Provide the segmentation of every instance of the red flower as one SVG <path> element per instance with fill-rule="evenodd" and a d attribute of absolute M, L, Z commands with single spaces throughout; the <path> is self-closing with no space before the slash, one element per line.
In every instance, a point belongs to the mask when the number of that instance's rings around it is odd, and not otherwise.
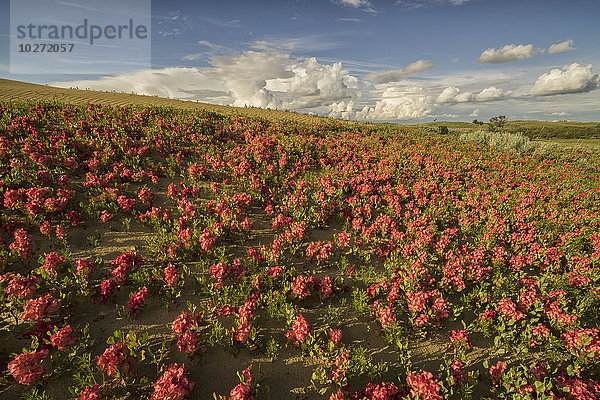
<path fill-rule="evenodd" d="M 112 296 L 116 288 L 116 284 L 114 280 L 110 279 L 109 279 L 102 281 L 99 292 L 100 297 L 99 299 L 99 303 L 101 304 L 105 304 L 108 299 Z"/>
<path fill-rule="evenodd" d="M 49 235 L 51 231 L 52 227 L 50 222 L 46 220 L 40 224 L 40 232 L 44 235 L 49 236 Z"/>
<path fill-rule="evenodd" d="M 575 350 L 582 355 L 592 354 L 592 358 L 597 360 L 600 359 L 600 339 L 599 330 L 595 328 L 591 329 L 578 329 L 562 334 L 563 340 L 568 350 Z"/>
<path fill-rule="evenodd" d="M 41 319 L 51 314 L 57 310 L 60 306 L 60 301 L 56 299 L 50 294 L 45 295 L 35 299 L 31 299 L 27 301 L 24 307 L 24 311 L 21 315 L 21 319 L 31 321 L 36 321 Z"/>
<path fill-rule="evenodd" d="M 43 359 L 48 355 L 48 349 L 27 353 L 23 353 L 16 356 L 14 360 L 8 363 L 8 370 L 17 381 L 19 384 L 30 385 L 34 383 L 42 377 L 45 371 L 41 364 Z"/>
<path fill-rule="evenodd" d="M 450 370 L 452 374 L 454 382 L 454 386 L 455 385 L 463 384 L 465 381 L 463 374 L 462 369 L 464 365 L 460 360 L 456 359 L 455 358 L 450 366 Z"/>
<path fill-rule="evenodd" d="M 472 348 L 472 345 L 466 332 L 463 330 L 455 331 L 457 330 L 452 330 L 450 340 L 452 344 L 455 348 L 455 352 L 459 349 L 463 347 L 465 347 L 467 350 Z"/>
<path fill-rule="evenodd" d="M 101 213 L 100 218 L 101 222 L 106 223 L 110 222 L 111 220 L 114 216 L 115 215 L 111 213 L 106 210 L 103 210 Z"/>
<path fill-rule="evenodd" d="M 138 192 L 138 197 L 141 202 L 148 207 L 152 205 L 152 200 L 154 199 L 155 195 L 150 189 L 144 187 L 144 188 L 140 189 L 139 194 Z"/>
<path fill-rule="evenodd" d="M 489 371 L 490 376 L 492 381 L 492 384 L 495 386 L 499 385 L 502 380 L 503 374 L 506 368 L 506 366 L 503 362 L 499 361 L 498 361 L 496 365 L 492 366 Z"/>
<path fill-rule="evenodd" d="M 323 299 L 327 299 L 333 292 L 333 280 L 330 276 L 325 276 L 321 281 L 320 286 L 320 291 L 322 300 Z"/>
<path fill-rule="evenodd" d="M 508 299 L 501 299 L 498 304 L 498 312 L 504 316 L 510 319 L 517 321 L 525 317 L 525 315 L 517 310 L 515 303 Z"/>
<path fill-rule="evenodd" d="M 295 280 L 291 285 L 292 293 L 298 297 L 299 299 L 303 299 L 309 296 L 310 296 L 310 288 L 308 287 L 306 277 L 302 275 L 298 275 Z"/>
<path fill-rule="evenodd" d="M 166 280 L 168 286 L 171 287 L 176 287 L 179 280 L 180 276 L 176 268 L 173 264 L 169 263 L 165 269 L 164 268 L 165 282 Z"/>
<path fill-rule="evenodd" d="M 125 252 L 109 263 L 114 268 L 111 273 L 114 279 L 117 284 L 122 285 L 127 281 L 129 274 L 134 268 L 142 264 L 143 262 L 142 258 L 134 253 L 133 251 L 128 251 L 130 252 Z"/>
<path fill-rule="evenodd" d="M 45 256 L 45 260 L 42 268 L 50 275 L 56 275 L 59 268 L 64 261 L 64 257 L 59 256 L 58 252 L 51 252 Z"/>
<path fill-rule="evenodd" d="M 91 386 L 86 386 L 86 387 L 82 392 L 80 398 L 80 400 L 98 400 L 102 399 L 102 394 L 101 387 L 97 384 L 95 384 Z"/>
<path fill-rule="evenodd" d="M 330 329 L 329 332 L 330 339 L 333 344 L 337 347 L 341 342 L 342 337 L 342 333 L 341 329 Z"/>
<path fill-rule="evenodd" d="M 280 276 L 283 271 L 284 268 L 281 266 L 276 266 L 274 267 L 270 267 L 268 273 L 268 275 L 272 277 L 277 278 Z"/>
<path fill-rule="evenodd" d="M 252 385 L 254 381 L 254 377 L 251 371 L 251 366 L 242 372 L 243 381 L 230 391 L 230 400 L 253 400 L 255 391 Z"/>
<path fill-rule="evenodd" d="M 337 236 L 337 243 L 340 248 L 344 248 L 349 246 L 350 240 L 350 235 L 348 232 L 344 231 L 342 232 L 340 232 Z"/>
<path fill-rule="evenodd" d="M 178 349 L 183 352 L 193 353 L 196 349 L 200 340 L 199 335 L 191 329 L 198 327 L 198 323 L 199 315 L 197 314 L 193 315 L 187 312 L 182 312 L 175 320 L 170 327 L 176 335 Z"/>
<path fill-rule="evenodd" d="M 123 342 L 117 342 L 106 349 L 102 356 L 96 356 L 97 364 L 103 372 L 112 377 L 116 377 L 119 372 L 126 376 L 131 375 L 134 361 L 129 349 Z"/>
<path fill-rule="evenodd" d="M 128 301 L 128 306 L 132 315 L 135 315 L 143 303 L 148 293 L 148 289 L 144 288 L 139 291 L 131 294 L 131 296 L 129 300 Z"/>
<path fill-rule="evenodd" d="M 76 264 L 77 268 L 75 273 L 83 279 L 88 280 L 90 279 L 94 269 L 95 264 L 93 262 L 86 260 L 80 259 L 76 259 Z"/>
<path fill-rule="evenodd" d="M 26 278 L 19 275 L 10 275 L 9 278 L 10 282 L 8 286 L 5 291 L 9 295 L 15 296 L 20 299 L 24 299 L 32 297 L 36 292 L 37 287 L 36 286 L 40 280 L 35 276 L 33 276 Z"/>
<path fill-rule="evenodd" d="M 80 212 L 76 211 L 71 211 L 66 214 L 66 218 L 71 221 L 71 225 L 73 226 L 77 226 L 81 221 L 81 216 Z"/>
<path fill-rule="evenodd" d="M 64 328 L 58 331 L 52 335 L 50 339 L 53 346 L 57 347 L 60 350 L 65 350 L 76 342 L 77 338 L 72 336 L 72 329 L 70 325 L 66 325 Z"/>
<path fill-rule="evenodd" d="M 28 258 L 30 254 L 32 249 L 32 245 L 31 238 L 25 230 L 19 227 L 14 233 L 14 237 L 15 241 L 9 245 L 9 249 L 18 253 L 19 256 L 24 259 Z"/>
<path fill-rule="evenodd" d="M 173 363 L 168 366 L 168 368 L 154 384 L 154 391 L 150 399 L 151 400 L 182 400 L 193 390 L 194 382 L 190 380 L 185 376 L 187 369 L 184 365 Z"/>
<path fill-rule="evenodd" d="M 197 318 L 198 320 L 198 315 L 193 315 L 187 312 L 182 312 L 174 321 L 171 326 L 171 329 L 177 334 L 181 334 L 190 329 L 194 327 L 198 327 Z"/>
<path fill-rule="evenodd" d="M 56 234 L 58 238 L 62 240 L 65 237 L 66 233 L 66 232 L 63 226 L 57 225 L 55 231 Z"/>
<path fill-rule="evenodd" d="M 600 398 L 600 384 L 592 379 L 585 380 L 578 376 L 573 377 L 563 376 L 559 376 L 557 379 L 560 389 L 565 393 L 567 400 L 594 400 Z"/>
<path fill-rule="evenodd" d="M 364 391 L 365 398 L 371 400 L 394 400 L 399 393 L 399 389 L 392 383 L 383 382 L 383 383 L 376 385 L 370 382 L 369 382 L 366 387 Z"/>
<path fill-rule="evenodd" d="M 443 396 L 439 393 L 440 387 L 435 377 L 427 371 L 424 371 L 420 374 L 409 373 L 407 377 L 407 383 L 410 388 L 410 392 L 412 396 L 424 399 L 433 400 L 442 400 Z"/>
<path fill-rule="evenodd" d="M 295 321 L 292 326 L 292 329 L 286 333 L 286 337 L 289 341 L 293 341 L 296 346 L 298 346 L 305 341 L 309 334 L 312 333 L 312 328 L 308 321 L 301 315 L 303 314 L 298 314 Z"/>

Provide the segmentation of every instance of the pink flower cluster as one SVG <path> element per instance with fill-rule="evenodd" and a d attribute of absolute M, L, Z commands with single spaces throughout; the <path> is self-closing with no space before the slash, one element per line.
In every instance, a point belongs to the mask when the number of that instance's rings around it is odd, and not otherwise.
<path fill-rule="evenodd" d="M 76 274 L 80 277 L 86 281 L 89 281 L 93 273 L 95 264 L 93 262 L 86 260 L 81 259 L 77 259 L 76 262 Z"/>
<path fill-rule="evenodd" d="M 117 286 L 116 282 L 112 279 L 109 279 L 102 281 L 100 286 L 99 293 L 98 291 L 99 297 L 98 302 L 101 304 L 105 304 L 108 300 L 113 294 Z"/>
<path fill-rule="evenodd" d="M 415 325 L 421 327 L 430 320 L 430 313 L 431 315 L 431 320 L 436 323 L 448 316 L 448 310 L 447 305 L 442 295 L 438 289 L 428 291 L 421 291 L 413 293 L 406 293 L 409 311 L 414 315 L 419 314 L 415 320 Z M 427 308 L 429 304 L 430 312 Z"/>
<path fill-rule="evenodd" d="M 455 352 L 462 348 L 468 350 L 472 348 L 472 345 L 470 341 L 467 333 L 463 330 L 452 330 L 450 340 Z"/>
<path fill-rule="evenodd" d="M 312 328 L 311 326 L 302 314 L 298 314 L 292 326 L 292 329 L 286 333 L 286 338 L 297 346 L 298 346 L 304 342 L 308 336 L 308 335 L 312 333 Z"/>
<path fill-rule="evenodd" d="M 101 388 L 99 384 L 95 384 L 91 386 L 86 386 L 86 388 L 81 392 L 80 399 L 78 400 L 101 400 L 102 398 L 102 392 Z"/>
<path fill-rule="evenodd" d="M 194 330 L 194 328 L 198 328 L 198 323 L 199 315 L 186 312 L 182 312 L 174 321 L 171 326 L 171 327 L 176 336 L 178 349 L 183 352 L 192 353 L 195 351 L 199 343 L 200 337 Z"/>
<path fill-rule="evenodd" d="M 230 277 L 234 282 L 239 283 L 242 277 L 246 275 L 246 270 L 242 264 L 241 259 L 235 259 L 230 267 L 226 262 L 222 261 L 209 267 L 209 271 L 214 281 L 215 288 L 221 288 L 224 286 L 226 277 Z"/>
<path fill-rule="evenodd" d="M 110 262 L 110 264 L 113 269 L 111 273 L 115 282 L 120 285 L 123 285 L 127 280 L 130 272 L 136 267 L 142 264 L 143 262 L 142 258 L 134 253 L 133 251 L 129 251 L 121 254 L 117 258 Z"/>
<path fill-rule="evenodd" d="M 349 246 L 350 242 L 350 235 L 348 232 L 344 231 L 338 234 L 336 238 L 337 246 L 338 244 L 339 248 L 344 248 Z"/>
<path fill-rule="evenodd" d="M 18 383 L 24 385 L 31 385 L 41 378 L 45 371 L 42 365 L 41 365 L 44 358 L 46 358 L 48 354 L 48 349 L 36 351 L 27 353 L 23 353 L 16 356 L 14 360 L 8 363 L 8 370 Z"/>
<path fill-rule="evenodd" d="M 454 384 L 455 385 L 460 385 L 464 383 L 465 379 L 463 374 L 463 370 L 464 364 L 459 360 L 455 358 L 450 366 L 450 370 L 453 378 Z"/>
<path fill-rule="evenodd" d="M 56 347 L 60 350 L 66 350 L 77 341 L 76 337 L 72 336 L 73 331 L 70 325 L 66 325 L 66 326 L 52 335 L 50 339 L 52 345 Z"/>
<path fill-rule="evenodd" d="M 396 321 L 396 317 L 393 312 L 393 308 L 391 305 L 385 306 L 378 300 L 372 304 L 374 312 L 378 319 L 383 329 L 387 328 L 389 326 L 393 325 Z"/>
<path fill-rule="evenodd" d="M 25 305 L 23 313 L 21 315 L 21 319 L 29 321 L 37 321 L 42 319 L 48 316 L 60 308 L 60 301 L 54 298 L 51 294 L 48 293 L 43 296 L 33 299 L 28 300 Z"/>
<path fill-rule="evenodd" d="M 564 312 L 559 302 L 557 301 L 547 301 L 544 310 L 549 319 L 553 320 L 562 325 L 567 325 L 574 324 L 577 320 L 577 316 L 570 314 Z"/>
<path fill-rule="evenodd" d="M 182 400 L 193 390 L 194 382 L 188 379 L 185 375 L 187 372 L 187 367 L 174 363 L 169 365 L 167 369 L 154 384 L 154 391 L 150 399 L 151 400 Z"/>
<path fill-rule="evenodd" d="M 139 309 L 144 302 L 146 297 L 148 293 L 148 289 L 144 288 L 139 291 L 132 293 L 130 299 L 129 297 L 128 303 L 129 311 L 131 315 L 136 315 Z"/>
<path fill-rule="evenodd" d="M 498 312 L 505 317 L 513 320 L 518 321 L 524 318 L 525 314 L 517 310 L 517 307 L 515 303 L 509 299 L 504 299 L 500 300 L 498 304 Z"/>
<path fill-rule="evenodd" d="M 180 278 L 180 275 L 175 266 L 171 263 L 170 262 L 164 270 L 165 280 L 168 286 L 173 288 L 176 287 Z"/>
<path fill-rule="evenodd" d="M 321 298 L 323 300 L 327 299 L 333 292 L 333 279 L 329 276 L 324 276 L 321 280 L 319 286 Z"/>
<path fill-rule="evenodd" d="M 25 230 L 19 227 L 14 233 L 14 237 L 15 241 L 9 245 L 9 249 L 16 252 L 21 258 L 26 259 L 30 256 L 32 249 L 32 243 L 31 238 Z"/>
<path fill-rule="evenodd" d="M 591 329 L 577 329 L 563 334 L 562 336 L 566 346 L 567 350 L 575 350 L 582 356 L 587 356 L 591 355 L 591 359 L 600 360 L 600 341 L 599 330 L 595 328 Z"/>
<path fill-rule="evenodd" d="M 153 192 L 149 189 L 145 187 L 139 190 L 138 196 L 139 200 L 147 207 L 150 207 L 155 196 L 154 192 Z"/>
<path fill-rule="evenodd" d="M 8 287 L 5 289 L 5 293 L 10 296 L 13 296 L 22 299 L 30 298 L 35 294 L 37 289 L 36 285 L 41 281 L 36 276 L 26 277 L 22 277 L 18 274 L 9 274 L 8 276 L 4 276 L 0 281 L 7 280 L 9 281 Z"/>
<path fill-rule="evenodd" d="M 60 267 L 64 262 L 65 259 L 56 252 L 51 252 L 45 256 L 44 264 L 42 266 L 43 269 L 47 274 L 52 276 L 57 274 L 57 272 Z"/>
<path fill-rule="evenodd" d="M 361 395 L 361 399 L 376 400 L 391 400 L 399 398 L 400 392 L 397 386 L 392 383 L 384 382 L 376 385 L 370 382 L 369 382 Z"/>
<path fill-rule="evenodd" d="M 333 343 L 336 348 L 340 345 L 342 338 L 342 333 L 341 329 L 330 329 L 329 331 L 329 335 L 331 343 Z"/>
<path fill-rule="evenodd" d="M 440 386 L 436 378 L 428 371 L 424 371 L 420 374 L 410 373 L 408 375 L 406 381 L 410 389 L 410 394 L 415 397 L 432 400 L 441 400 L 444 398 L 440 393 Z"/>
<path fill-rule="evenodd" d="M 292 294 L 300 299 L 306 298 L 310 295 L 310 291 L 309 282 L 304 275 L 298 275 L 294 281 L 291 285 Z"/>
<path fill-rule="evenodd" d="M 584 379 L 577 376 L 573 377 L 567 376 L 560 376 L 556 379 L 558 384 L 568 400 L 595 400 L 600 398 L 600 384 L 596 381 L 592 379 Z"/>
<path fill-rule="evenodd" d="M 252 294 L 249 299 L 243 306 L 239 308 L 238 312 L 239 316 L 239 321 L 235 337 L 235 340 L 241 343 L 246 343 L 251 332 L 252 326 L 252 318 L 254 315 L 257 304 L 258 296 L 257 294 Z"/>
<path fill-rule="evenodd" d="M 253 386 L 255 378 L 249 366 L 242 374 L 242 381 L 234 388 L 230 392 L 230 400 L 253 400 L 254 398 L 255 390 Z"/>
<path fill-rule="evenodd" d="M 128 376 L 132 374 L 134 365 L 134 360 L 129 349 L 123 342 L 119 341 L 106 349 L 102 355 L 96 357 L 97 364 L 101 370 L 111 377 L 116 377 L 119 373 L 124 376 Z"/>
<path fill-rule="evenodd" d="M 282 213 L 278 214 L 276 218 L 273 219 L 272 225 L 272 229 L 276 231 L 279 230 L 285 226 L 290 224 L 292 222 L 292 218 L 288 217 L 285 217 Z"/>
<path fill-rule="evenodd" d="M 499 361 L 496 364 L 490 367 L 489 372 L 491 379 L 492 383 L 494 386 L 498 386 L 502 381 L 503 377 L 503 373 L 506 369 L 506 365 L 503 362 Z"/>

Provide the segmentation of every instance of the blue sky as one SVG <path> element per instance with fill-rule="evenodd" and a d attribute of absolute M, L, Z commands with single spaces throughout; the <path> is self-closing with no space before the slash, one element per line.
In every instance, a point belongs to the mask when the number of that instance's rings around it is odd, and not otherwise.
<path fill-rule="evenodd" d="M 518 119 L 599 121 L 600 114 L 600 30 L 597 26 L 600 4 L 597 0 L 556 1 L 548 0 L 497 1 L 493 0 L 348 0 L 212 1 L 156 0 L 151 3 L 152 69 L 103 59 L 111 73 L 58 75 L 53 71 L 41 71 L 37 74 L 10 74 L 8 54 L 10 32 L 6 14 L 1 12 L 0 77 L 61 86 L 132 92 L 239 106 L 250 105 L 307 112 L 336 117 L 373 121 L 486 120 L 500 114 Z M 92 0 L 56 0 L 63 7 L 76 7 Z M 55 0 L 39 0 L 49 4 Z"/>

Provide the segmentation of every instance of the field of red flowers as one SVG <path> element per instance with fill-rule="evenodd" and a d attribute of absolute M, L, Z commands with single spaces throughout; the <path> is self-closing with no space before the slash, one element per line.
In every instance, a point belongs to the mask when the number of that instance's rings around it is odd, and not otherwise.
<path fill-rule="evenodd" d="M 117 107 L 47 103 L 0 103 L 0 344 L 0 398 L 77 399 L 369 399 L 600 399 L 600 155 L 560 149 L 542 157 L 505 152 L 431 133 L 411 132 L 391 125 L 331 123 L 307 125 L 156 107 Z"/>

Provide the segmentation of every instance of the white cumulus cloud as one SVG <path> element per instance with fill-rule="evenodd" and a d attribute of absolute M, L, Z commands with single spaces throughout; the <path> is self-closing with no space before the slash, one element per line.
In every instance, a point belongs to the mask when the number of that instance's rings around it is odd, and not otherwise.
<path fill-rule="evenodd" d="M 488 48 L 482 53 L 477 62 L 482 63 L 490 63 L 497 64 L 520 60 L 532 57 L 537 54 L 543 53 L 544 49 L 536 49 L 532 44 L 524 45 L 518 45 L 510 44 L 498 49 Z"/>
<path fill-rule="evenodd" d="M 511 92 L 493 86 L 483 89 L 480 93 L 476 94 L 469 92 L 463 92 L 458 88 L 452 86 L 444 89 L 436 99 L 436 103 L 442 104 L 447 103 L 455 103 L 478 102 L 494 100 L 499 99 L 511 94 Z"/>
<path fill-rule="evenodd" d="M 211 68 L 196 68 L 176 67 L 144 71 L 101 78 L 97 80 L 58 82 L 52 84 L 61 87 L 77 87 L 111 91 L 128 92 L 189 100 L 195 100 L 237 106 L 249 106 L 292 109 L 301 111 L 307 109 L 326 106 L 334 102 L 359 96 L 358 88 L 359 80 L 348 73 L 340 62 L 330 64 L 320 64 L 314 57 L 303 60 L 291 58 L 289 54 L 273 49 L 262 51 L 251 50 L 227 55 L 214 55 L 210 58 Z"/>
<path fill-rule="evenodd" d="M 563 42 L 551 45 L 548 50 L 548 53 L 552 54 L 557 53 L 569 51 L 576 49 L 573 47 L 573 40 L 568 40 Z"/>
<path fill-rule="evenodd" d="M 369 80 L 377 84 L 380 84 L 399 81 L 408 76 L 419 74 L 432 68 L 436 65 L 433 61 L 420 59 L 415 62 L 405 67 L 405 68 L 381 71 L 376 72 L 365 75 L 363 79 Z"/>
<path fill-rule="evenodd" d="M 421 87 L 398 87 L 392 86 L 385 88 L 381 96 L 381 100 L 377 101 L 374 107 L 365 106 L 361 111 L 356 114 L 356 119 L 375 120 L 394 120 L 417 119 L 429 115 L 434 108 L 433 98 L 427 94 Z"/>
<path fill-rule="evenodd" d="M 502 89 L 492 86 L 485 89 L 484 89 L 478 94 L 475 97 L 477 101 L 486 101 L 498 99 L 502 98 L 510 94 L 510 92 L 506 92 Z"/>
<path fill-rule="evenodd" d="M 599 82 L 598 75 L 592 73 L 592 65 L 583 66 L 577 63 L 573 63 L 562 68 L 564 69 L 552 69 L 549 73 L 545 73 L 538 77 L 531 92 L 534 95 L 542 96 L 562 94 L 587 92 L 597 88 Z"/>
<path fill-rule="evenodd" d="M 455 87 L 449 87 L 444 89 L 441 94 L 437 97 L 436 102 L 439 103 L 458 103 L 467 102 L 472 100 L 473 96 L 471 92 L 461 92 L 461 90 Z"/>
<path fill-rule="evenodd" d="M 302 62 L 291 67 L 292 77 L 288 78 L 272 80 L 268 82 L 267 89 L 278 92 L 284 93 L 286 108 L 305 108 L 316 107 L 325 103 L 351 97 L 358 86 L 358 79 L 348 74 L 340 61 L 331 65 L 319 64 L 315 58 L 309 58 Z"/>
<path fill-rule="evenodd" d="M 355 118 L 356 114 L 354 110 L 354 103 L 351 99 L 348 103 L 342 101 L 338 103 L 334 103 L 329 106 L 329 111 L 330 109 L 329 116 L 330 118 L 347 119 L 351 119 Z"/>
<path fill-rule="evenodd" d="M 245 51 L 243 53 L 224 56 L 216 56 L 211 59 L 212 68 L 206 70 L 207 75 L 223 82 L 235 100 L 232 105 L 237 106 L 251 105 L 259 107 L 278 108 L 282 106 L 282 102 L 271 91 L 266 88 L 267 80 L 285 78 L 291 78 L 293 74 L 288 67 L 294 63 L 287 54 L 276 52 L 267 52 Z"/>
<path fill-rule="evenodd" d="M 423 89 L 419 87 L 406 87 L 386 86 L 374 105 L 366 105 L 355 110 L 355 106 L 354 101 L 333 103 L 328 107 L 329 111 L 329 117 L 336 118 L 379 121 L 389 121 L 396 120 L 417 119 L 428 116 L 435 107 L 432 97 L 427 95 Z"/>
<path fill-rule="evenodd" d="M 199 99 L 199 92 L 203 93 L 202 100 L 218 102 L 215 97 L 228 96 L 226 87 L 220 82 L 215 81 L 206 75 L 202 70 L 195 68 L 170 67 L 156 70 L 147 70 L 104 77 L 96 80 L 80 80 L 64 82 L 53 82 L 52 85 L 59 87 L 111 91 L 142 94 L 170 98 L 193 100 Z"/>

